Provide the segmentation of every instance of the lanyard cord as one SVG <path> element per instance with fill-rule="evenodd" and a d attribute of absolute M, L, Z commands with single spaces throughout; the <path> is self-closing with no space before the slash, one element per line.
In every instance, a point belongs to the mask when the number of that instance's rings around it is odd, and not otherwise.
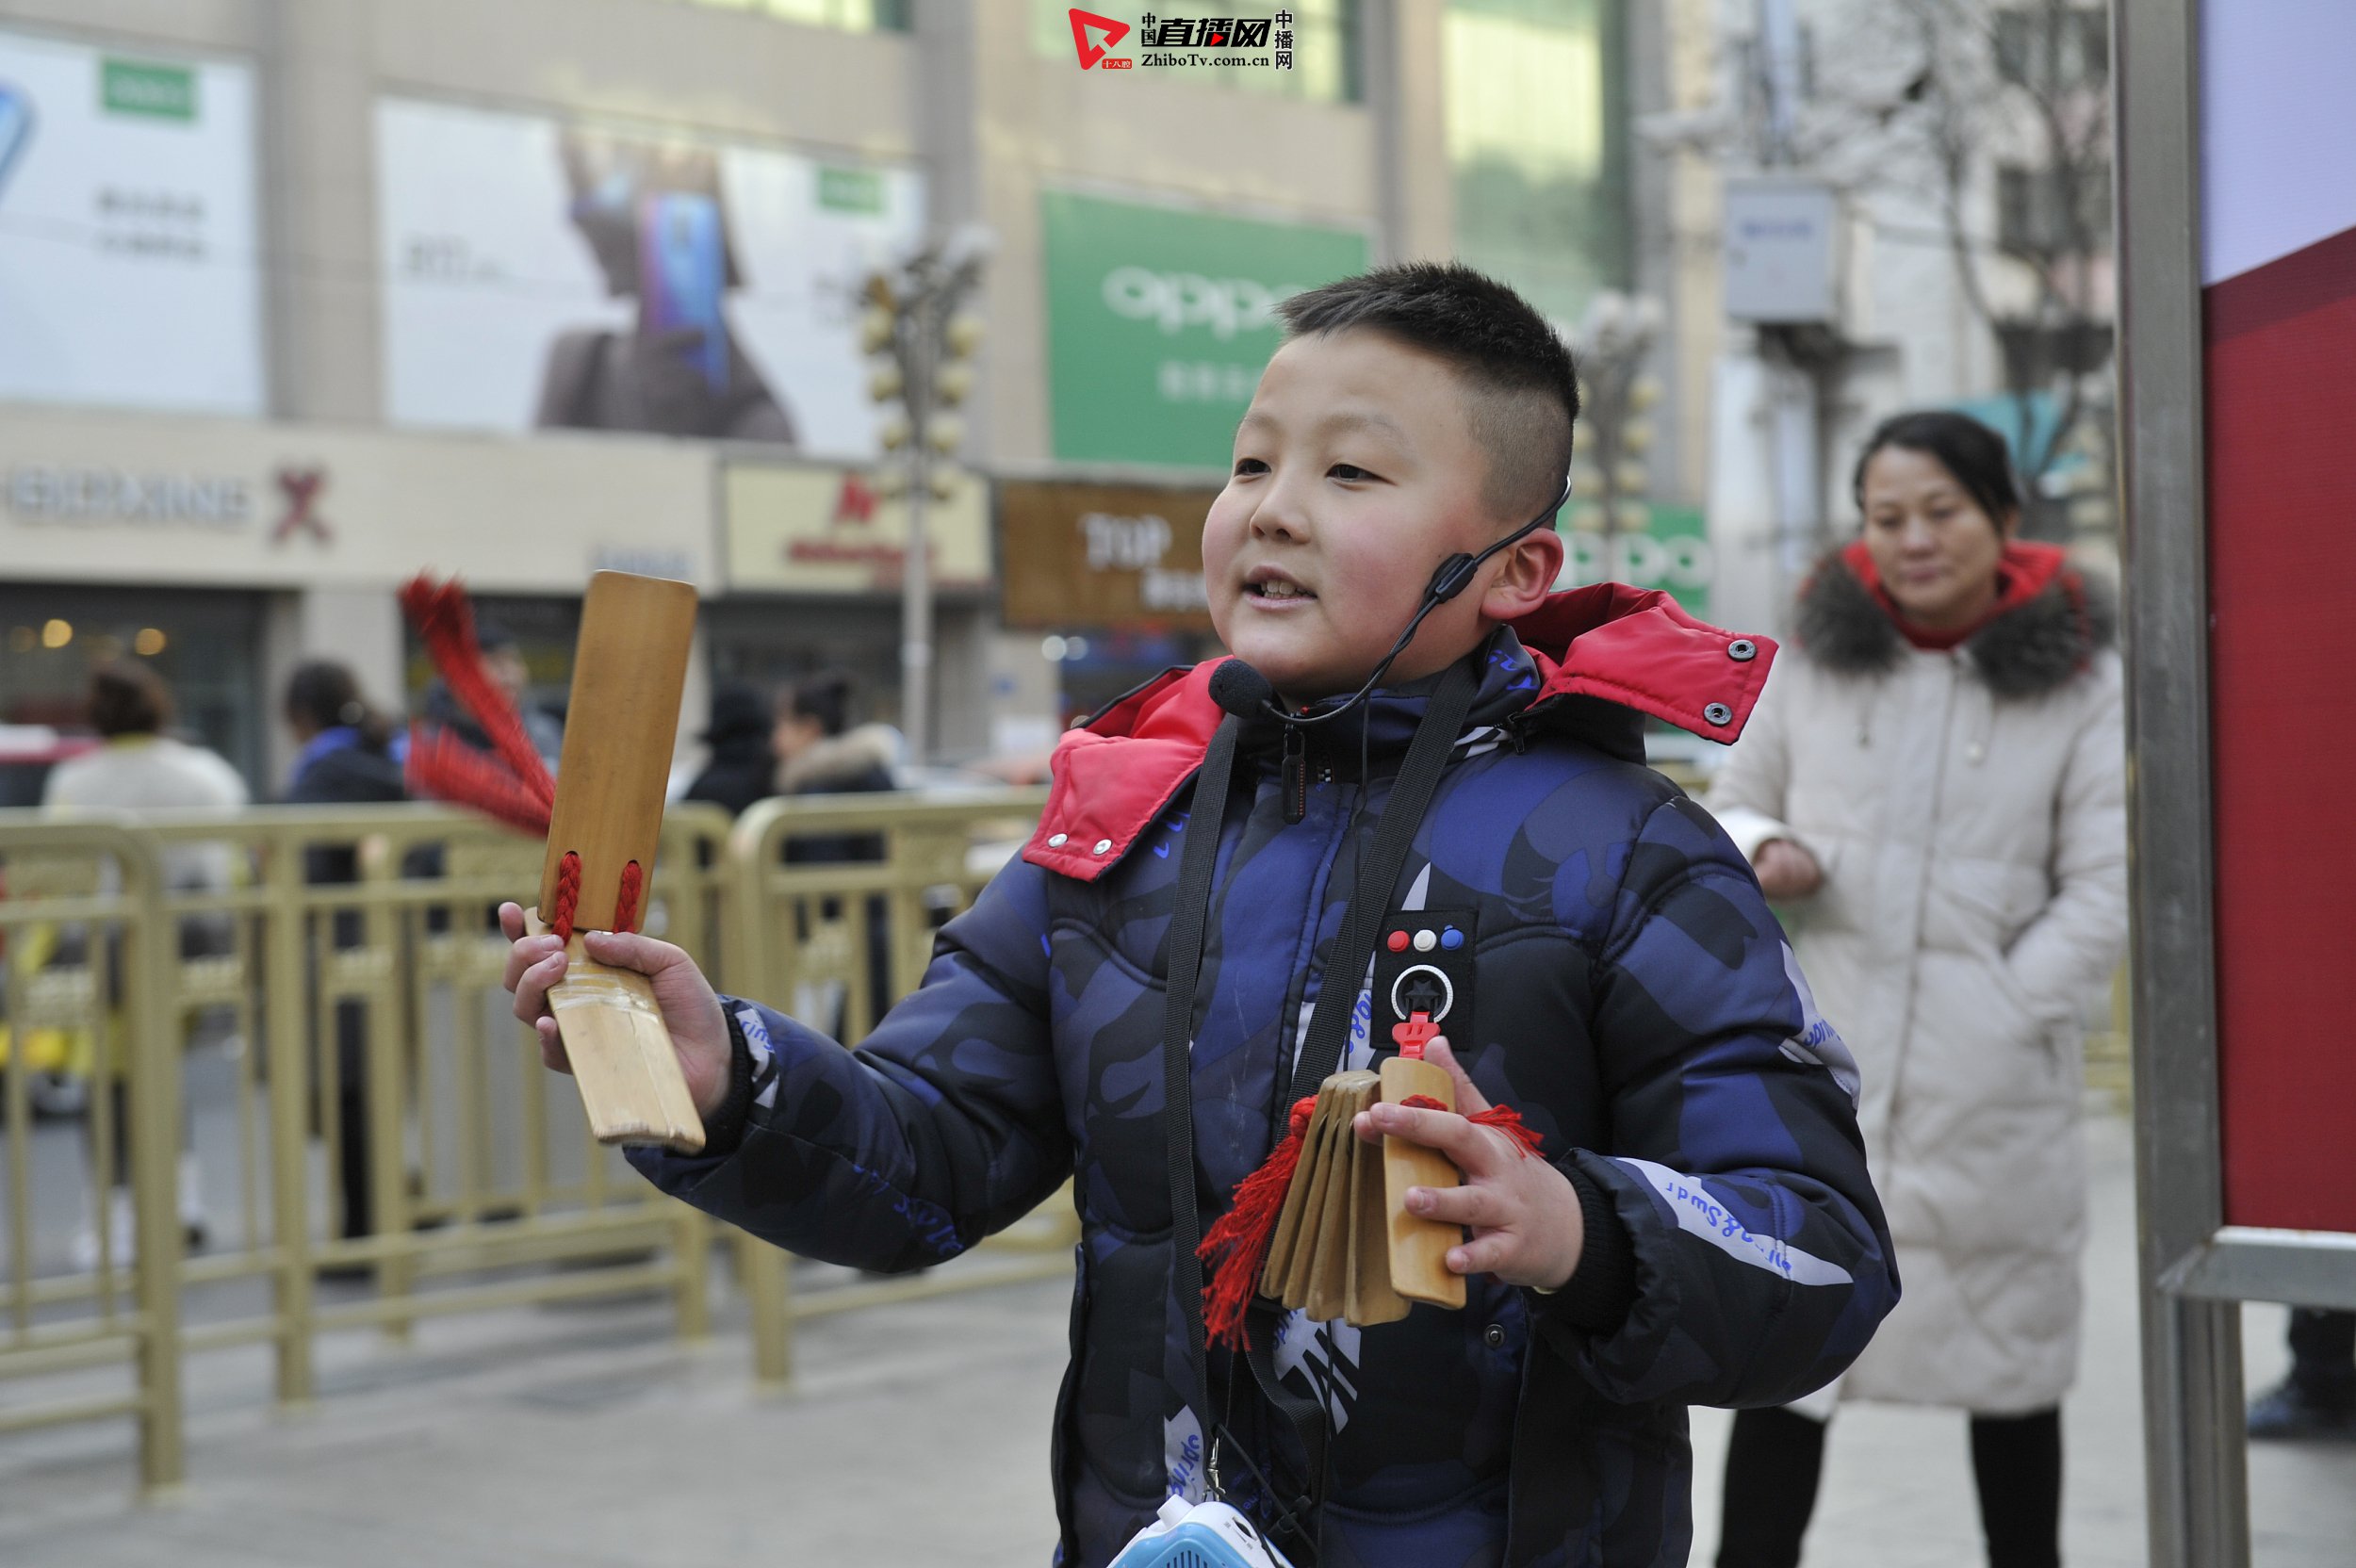
<path fill-rule="evenodd" d="M 1231 716 L 1214 733 L 1199 774 L 1186 825 L 1170 935 L 1164 1038 L 1165 1135 L 1172 1224 L 1171 1282 L 1184 1318 L 1190 1384 L 1186 1393 L 1202 1429 L 1206 1467 L 1217 1430 L 1208 1396 L 1193 1135 L 1191 1055 L 1195 1005 L 1217 857 L 1242 722 Z M 1324 971 L 1324 979 L 1284 1107 L 1315 1089 L 1340 1061 L 1359 988 L 1405 860 L 1472 704 L 1478 682 L 1477 664 L 1462 660 L 1448 671 L 1427 705 L 1381 818 Z M 1316 1529 L 1301 1517 L 1313 1513 L 1324 1486 L 1325 1407 L 1283 1386 L 1274 1367 L 1272 1320 L 1256 1336 L 1248 1363 L 1264 1396 L 1291 1426 L 1306 1458 L 1308 1476 L 1299 1500 L 1269 1499 L 1314 1547 Z M 1272 1318 L 1272 1310 L 1262 1304 L 1254 1312 Z"/>

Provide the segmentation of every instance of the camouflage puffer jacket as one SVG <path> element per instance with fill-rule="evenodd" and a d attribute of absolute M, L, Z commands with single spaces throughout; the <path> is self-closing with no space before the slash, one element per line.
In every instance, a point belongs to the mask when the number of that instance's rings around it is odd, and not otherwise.
<path fill-rule="evenodd" d="M 1759 692 L 1773 647 L 1694 624 L 1662 596 L 1607 586 L 1564 594 L 1483 646 L 1480 691 L 1394 894 L 1404 956 L 1383 941 L 1353 1027 L 1355 1061 L 1387 1034 L 1404 960 L 1429 957 L 1451 1000 L 1445 1031 L 1487 1097 L 1517 1108 L 1581 1195 L 1590 1240 L 1570 1287 L 1544 1297 L 1474 1278 L 1464 1312 L 1421 1307 L 1393 1325 L 1284 1323 L 1273 1361 L 1289 1388 L 1324 1403 L 1330 1422 L 1318 1568 L 1684 1563 L 1691 1531 L 1685 1405 L 1783 1403 L 1829 1381 L 1857 1354 L 1897 1297 L 1889 1243 L 1854 1119 L 1855 1080 L 1845 1047 L 1821 1017 L 1745 863 L 1708 814 L 1641 762 L 1640 710 L 1729 739 Z M 1183 1320 L 1169 1288 L 1171 1230 L 1161 1118 L 1165 950 L 1194 772 L 1216 723 L 1204 667 L 1162 678 L 1066 739 L 1039 837 L 942 935 L 925 981 L 853 1053 L 753 1003 L 726 1004 L 740 1040 L 737 1088 L 702 1157 L 637 1156 L 663 1188 L 795 1252 L 872 1268 L 901 1269 L 951 1258 L 1075 1178 L 1084 1233 L 1054 1449 L 1063 1564 L 1105 1563 L 1171 1491 L 1199 1494 L 1206 1413 L 1279 1493 L 1268 1498 L 1240 1457 L 1222 1465 L 1228 1499 L 1268 1513 L 1301 1491 L 1301 1448 L 1240 1364 L 1213 1352 L 1208 1413 L 1186 1410 Z M 1286 1085 L 1356 872 L 1432 681 L 1381 694 L 1360 727 L 1311 743 L 1306 800 L 1283 798 L 1275 737 L 1238 757 L 1204 939 L 1193 1053 L 1196 1182 L 1205 1229 L 1281 1135 Z"/>

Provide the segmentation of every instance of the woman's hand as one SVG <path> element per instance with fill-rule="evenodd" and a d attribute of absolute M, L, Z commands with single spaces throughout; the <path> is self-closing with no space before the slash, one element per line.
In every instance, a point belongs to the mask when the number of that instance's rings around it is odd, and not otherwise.
<path fill-rule="evenodd" d="M 717 1112 L 729 1088 L 731 1045 L 727 1023 L 714 991 L 690 956 L 679 948 L 637 934 L 583 932 L 585 952 L 597 963 L 647 974 L 695 1108 L 706 1120 Z M 508 902 L 498 910 L 502 932 L 512 942 L 501 983 L 513 995 L 515 1016 L 535 1027 L 545 1066 L 564 1073 L 572 1070 L 548 1004 L 548 989 L 563 979 L 566 965 L 564 943 L 554 935 L 526 936 L 522 908 Z"/>
<path fill-rule="evenodd" d="M 1760 845 L 1753 857 L 1753 866 L 1764 894 L 1770 901 L 1795 901 L 1811 896 L 1823 887 L 1823 873 L 1813 855 L 1793 840 L 1773 838 Z"/>
<path fill-rule="evenodd" d="M 1455 1113 L 1384 1103 L 1359 1114 L 1353 1127 L 1358 1136 L 1372 1143 L 1387 1134 L 1445 1152 L 1464 1175 L 1464 1184 L 1453 1188 L 1411 1187 L 1405 1197 L 1408 1210 L 1420 1217 L 1471 1229 L 1471 1239 L 1448 1250 L 1446 1266 L 1457 1274 L 1489 1273 L 1506 1283 L 1557 1290 L 1574 1275 L 1584 1247 L 1583 1214 L 1570 1181 L 1546 1159 L 1530 1153 L 1504 1134 L 1467 1119 L 1490 1105 L 1456 1061 L 1445 1037 L 1427 1042 L 1425 1059 L 1444 1068 L 1455 1083 Z"/>

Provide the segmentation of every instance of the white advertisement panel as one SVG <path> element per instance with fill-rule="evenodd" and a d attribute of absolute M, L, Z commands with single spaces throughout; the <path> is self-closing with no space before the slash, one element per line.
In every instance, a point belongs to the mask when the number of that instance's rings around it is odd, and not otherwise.
<path fill-rule="evenodd" d="M 376 106 L 387 417 L 401 424 L 502 430 L 590 429 L 770 441 L 848 457 L 873 452 L 877 414 L 867 395 L 868 360 L 859 346 L 859 289 L 867 270 L 913 245 L 923 228 L 923 184 L 916 172 L 671 133 L 388 98 Z"/>
<path fill-rule="evenodd" d="M 256 198 L 254 74 L 247 66 L 0 31 L 0 398 L 254 415 L 265 402 Z"/>

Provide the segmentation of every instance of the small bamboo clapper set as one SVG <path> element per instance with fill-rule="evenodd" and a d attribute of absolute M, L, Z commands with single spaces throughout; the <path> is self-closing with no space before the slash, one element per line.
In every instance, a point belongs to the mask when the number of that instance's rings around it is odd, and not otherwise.
<path fill-rule="evenodd" d="M 703 1128 L 646 975 L 602 965 L 587 956 L 581 936 L 592 929 L 634 930 L 647 905 L 696 609 L 695 590 L 685 582 L 607 571 L 593 574 L 584 601 L 538 905 L 526 912 L 527 929 L 535 936 L 566 926 L 566 978 L 549 990 L 549 1003 L 595 1137 L 606 1144 L 659 1144 L 690 1153 L 703 1148 Z"/>
<path fill-rule="evenodd" d="M 1441 1152 L 1393 1136 L 1366 1144 L 1353 1131 L 1354 1117 L 1378 1102 L 1416 1100 L 1453 1109 L 1453 1082 L 1437 1065 L 1421 1059 L 1420 1046 L 1382 1062 L 1380 1070 L 1346 1070 L 1328 1077 L 1318 1087 L 1295 1169 L 1278 1215 L 1259 1284 L 1260 1293 L 1317 1321 L 1340 1318 L 1360 1327 L 1402 1319 L 1416 1300 L 1461 1310 L 1466 1301 L 1464 1278 L 1446 1268 L 1446 1252 L 1461 1239 L 1460 1227 L 1414 1216 L 1405 1207 L 1410 1186 L 1452 1187 L 1461 1180 L 1454 1165 Z"/>

